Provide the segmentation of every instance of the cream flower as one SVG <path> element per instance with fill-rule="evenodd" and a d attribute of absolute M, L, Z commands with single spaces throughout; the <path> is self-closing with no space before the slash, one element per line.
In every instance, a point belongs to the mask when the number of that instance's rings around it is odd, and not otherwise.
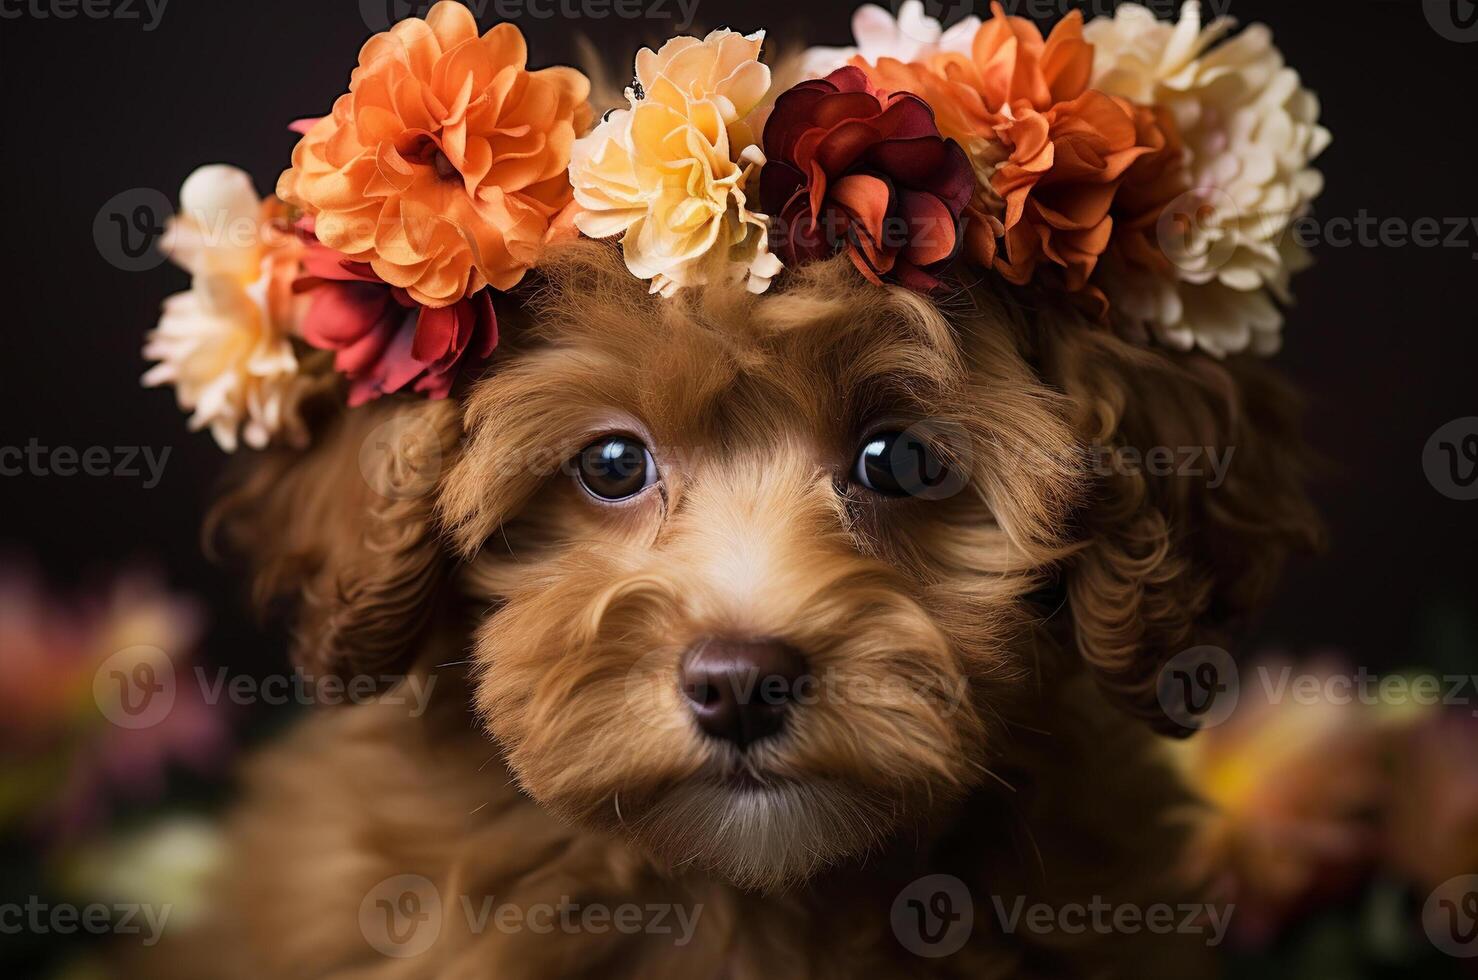
<path fill-rule="evenodd" d="M 1254 25 L 1218 46 L 1234 25 L 1224 17 L 1203 28 L 1199 2 L 1186 2 L 1179 23 L 1159 22 L 1149 10 L 1136 4 L 1121 4 L 1113 18 L 1098 18 L 1086 25 L 1085 38 L 1096 47 L 1092 87 L 1143 104 L 1164 105 L 1174 116 L 1185 142 L 1191 190 L 1168 208 L 1160 228 L 1160 244 L 1176 267 L 1176 280 L 1129 274 L 1104 277 L 1113 305 L 1152 329 L 1160 339 L 1184 350 L 1196 346 L 1218 356 L 1249 349 L 1267 355 L 1279 347 L 1282 316 L 1273 299 L 1288 303 L 1290 275 L 1308 264 L 1308 256 L 1288 235 L 1291 223 L 1306 212 L 1323 187 L 1322 175 L 1309 165 L 1331 141 L 1328 131 L 1318 125 L 1319 102 L 1285 63 L 1265 25 Z"/>
<path fill-rule="evenodd" d="M 751 128 L 750 115 L 769 89 L 770 70 L 757 60 L 764 32 L 746 36 L 720 29 L 703 38 L 675 37 L 656 52 L 643 48 L 636 60 L 636 85 L 626 93 L 632 108 L 614 111 L 591 133 L 575 143 L 569 172 L 578 209 L 574 222 L 583 234 L 599 239 L 620 235 L 628 269 L 639 278 L 652 280 L 652 292 L 670 295 L 681 287 L 721 280 L 745 280 L 750 291 L 763 292 L 782 266 L 768 251 L 768 218 L 749 209 L 746 185 L 764 162 Z"/>
<path fill-rule="evenodd" d="M 296 440 L 300 433 L 295 407 L 300 389 L 297 361 L 289 339 L 294 303 L 291 287 L 297 268 L 298 245 L 290 233 L 270 223 L 278 202 L 259 200 L 248 175 L 232 166 L 216 165 L 198 168 L 181 189 L 181 213 L 173 219 L 162 243 L 167 255 L 192 274 L 192 288 L 167 299 L 157 328 L 150 334 L 143 354 L 160 362 L 142 377 L 146 387 L 173 383 L 181 408 L 192 411 L 191 430 L 208 428 L 222 449 L 234 452 L 241 438 L 252 448 L 262 448 L 281 433 Z"/>
<path fill-rule="evenodd" d="M 934 54 L 948 52 L 968 55 L 975 35 L 981 24 L 980 18 L 972 15 L 945 30 L 939 21 L 927 15 L 922 0 L 906 0 L 899 8 L 896 20 L 888 9 L 874 4 L 864 4 L 857 9 L 851 21 L 856 47 L 812 47 L 805 52 L 802 61 L 802 78 L 823 77 L 858 56 L 874 64 L 882 57 L 893 58 L 905 63 L 921 61 Z"/>

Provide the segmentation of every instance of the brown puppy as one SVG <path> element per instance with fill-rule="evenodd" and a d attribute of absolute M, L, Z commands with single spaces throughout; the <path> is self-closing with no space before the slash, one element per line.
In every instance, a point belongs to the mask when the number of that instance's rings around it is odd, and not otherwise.
<path fill-rule="evenodd" d="M 449 403 L 384 403 L 327 420 L 310 452 L 267 457 L 222 505 L 224 526 L 257 560 L 261 594 L 301 598 L 299 661 L 308 671 L 435 678 L 434 706 L 423 717 L 392 703 L 322 710 L 258 762 L 236 824 L 236 862 L 186 973 L 246 977 L 724 976 L 1192 976 L 1206 973 L 1208 933 L 1030 926 L 1013 909 L 1195 902 L 1172 882 L 1182 795 L 1158 757 L 1149 725 L 1173 729 L 1155 696 L 1160 666 L 1256 603 L 1287 550 L 1312 536 L 1286 394 L 1251 366 L 1136 347 L 1075 319 L 973 286 L 941 304 L 863 282 L 842 258 L 790 272 L 785 289 L 760 298 L 711 288 L 666 301 L 650 296 L 607 246 L 584 242 L 550 258 L 523 312 L 504 315 L 504 342 L 489 373 Z M 911 901 L 904 888 L 931 873 L 960 879 L 945 904 Z M 1224 474 L 1183 466 L 1184 450 L 1234 454 Z M 1168 447 L 1171 472 L 1103 451 Z M 581 914 L 640 907 L 639 929 Z M 542 925 L 534 910 L 581 909 Z"/>

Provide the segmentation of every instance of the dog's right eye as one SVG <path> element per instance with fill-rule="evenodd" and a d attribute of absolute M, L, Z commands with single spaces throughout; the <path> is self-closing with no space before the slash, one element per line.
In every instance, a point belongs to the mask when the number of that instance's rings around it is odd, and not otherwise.
<path fill-rule="evenodd" d="M 880 495 L 888 497 L 921 497 L 926 498 L 950 476 L 949 470 L 941 461 L 933 448 L 911 430 L 906 432 L 890 431 L 878 432 L 864 441 L 858 450 L 851 475 L 854 482 Z"/>
<path fill-rule="evenodd" d="M 591 444 L 581 451 L 576 460 L 577 476 L 583 488 L 595 498 L 608 501 L 615 501 L 630 498 L 658 481 L 657 466 L 645 445 L 638 440 L 625 436 L 608 436 Z"/>

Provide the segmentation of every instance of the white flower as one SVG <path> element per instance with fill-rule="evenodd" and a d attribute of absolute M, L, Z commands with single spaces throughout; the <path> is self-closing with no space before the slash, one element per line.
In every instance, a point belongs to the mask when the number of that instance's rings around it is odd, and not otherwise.
<path fill-rule="evenodd" d="M 1185 142 L 1191 191 L 1168 208 L 1160 230 L 1161 246 L 1176 267 L 1177 280 L 1130 274 L 1104 277 L 1113 305 L 1149 326 L 1164 341 L 1184 350 L 1196 345 L 1218 356 L 1249 349 L 1266 355 L 1279 347 L 1282 316 L 1272 298 L 1288 303 L 1291 274 L 1309 263 L 1304 250 L 1290 239 L 1290 224 L 1306 212 L 1323 187 L 1322 175 L 1309 165 L 1330 142 L 1329 132 L 1318 125 L 1319 102 L 1285 63 L 1265 25 L 1255 25 L 1218 45 L 1234 24 L 1222 17 L 1203 29 L 1199 2 L 1185 2 L 1178 25 L 1160 21 L 1138 4 L 1121 4 L 1112 18 L 1097 18 L 1085 26 L 1085 39 L 1095 46 L 1093 88 L 1140 103 L 1164 105 L 1173 115 Z"/>
<path fill-rule="evenodd" d="M 896 21 L 888 9 L 872 4 L 861 5 L 853 15 L 852 26 L 856 46 L 839 48 L 813 47 L 806 51 L 802 60 L 802 78 L 822 77 L 843 66 L 857 54 L 873 64 L 885 56 L 909 63 L 943 51 L 969 55 L 974 36 L 981 24 L 980 18 L 971 15 L 944 31 L 939 21 L 927 15 L 922 0 L 906 0 L 899 8 Z"/>
<path fill-rule="evenodd" d="M 157 908 L 174 910 L 169 924 L 181 929 L 201 920 L 210 909 L 212 898 L 211 880 L 221 869 L 228 851 L 220 826 L 196 817 L 172 815 L 132 833 L 81 847 L 66 866 L 66 883 L 74 889 L 112 901 L 149 904 Z"/>
<path fill-rule="evenodd" d="M 239 438 L 254 448 L 262 448 L 282 432 L 295 439 L 300 435 L 295 406 L 300 392 L 297 361 L 289 338 L 293 305 L 291 282 L 297 268 L 298 245 L 290 236 L 265 226 L 262 205 L 246 173 L 230 166 L 216 165 L 198 168 L 181 188 L 181 213 L 172 220 L 161 247 L 175 262 L 192 274 L 192 288 L 167 299 L 157 328 L 150 334 L 143 354 L 158 363 L 142 377 L 146 387 L 173 383 L 180 406 L 191 411 L 190 429 L 209 428 L 217 443 L 227 452 L 236 450 Z"/>

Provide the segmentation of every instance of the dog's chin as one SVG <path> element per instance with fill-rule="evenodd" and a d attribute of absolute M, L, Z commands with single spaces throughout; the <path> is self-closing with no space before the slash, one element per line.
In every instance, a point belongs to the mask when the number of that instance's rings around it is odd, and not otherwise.
<path fill-rule="evenodd" d="M 686 781 L 660 796 L 636 820 L 624 820 L 621 829 L 649 853 L 675 869 L 696 868 L 715 874 L 744 889 L 773 892 L 794 888 L 825 868 L 863 855 L 896 826 L 897 814 L 891 809 L 832 783 L 745 779 Z"/>

